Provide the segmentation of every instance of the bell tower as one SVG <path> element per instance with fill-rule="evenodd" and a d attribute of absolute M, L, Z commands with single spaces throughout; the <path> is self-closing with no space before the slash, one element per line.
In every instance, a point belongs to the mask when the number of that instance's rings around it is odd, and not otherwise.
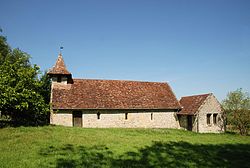
<path fill-rule="evenodd" d="M 47 73 L 52 80 L 52 83 L 57 83 L 68 84 L 73 83 L 72 76 L 72 74 L 68 71 L 66 67 L 61 53 L 58 56 L 56 63 L 53 67 L 53 68 L 48 71 L 48 73 Z"/>

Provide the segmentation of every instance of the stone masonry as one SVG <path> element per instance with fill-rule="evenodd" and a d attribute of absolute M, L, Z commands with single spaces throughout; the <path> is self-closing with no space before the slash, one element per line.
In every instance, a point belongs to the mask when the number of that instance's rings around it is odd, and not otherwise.
<path fill-rule="evenodd" d="M 196 116 L 198 119 L 198 124 L 196 121 L 194 127 L 194 131 L 204 133 L 215 133 L 224 132 L 224 124 L 222 118 L 222 110 L 220 104 L 214 95 L 210 95 L 206 100 L 202 106 L 200 107 L 198 115 Z M 210 124 L 207 124 L 207 114 L 211 114 L 210 120 Z M 217 114 L 216 121 L 216 125 L 213 121 L 213 116 L 215 115 Z M 197 124 L 198 126 L 197 128 Z"/>
<path fill-rule="evenodd" d="M 176 114 L 176 112 L 145 112 L 123 112 L 119 111 L 110 113 L 106 112 L 99 111 L 100 113 L 100 119 L 97 118 L 97 111 L 93 112 L 94 111 L 88 112 L 84 110 L 82 114 L 82 127 L 97 128 L 108 128 L 112 127 L 123 128 L 179 128 L 179 123 Z M 61 111 L 58 114 L 58 112 L 53 114 L 51 118 L 51 124 L 69 126 L 73 126 L 73 118 L 72 111 Z M 125 119 L 125 114 L 127 113 L 127 119 Z"/>

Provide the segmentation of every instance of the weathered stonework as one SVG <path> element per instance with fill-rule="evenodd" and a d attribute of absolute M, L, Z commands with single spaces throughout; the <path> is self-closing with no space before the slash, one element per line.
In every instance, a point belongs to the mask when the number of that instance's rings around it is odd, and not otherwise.
<path fill-rule="evenodd" d="M 179 123 L 176 114 L 176 112 L 132 112 L 122 112 L 120 111 L 109 113 L 106 111 L 91 111 L 89 112 L 83 109 L 82 114 L 82 127 L 91 128 L 147 128 L 179 128 Z M 57 112 L 51 115 L 51 124 L 69 126 L 73 126 L 73 118 L 72 111 L 67 110 L 69 111 L 65 111 Z M 99 112 L 100 114 L 100 119 L 97 118 L 97 113 Z M 125 117 L 126 113 L 127 113 L 127 119 L 125 119 Z"/>
<path fill-rule="evenodd" d="M 112 127 L 133 128 L 176 128 L 178 127 L 178 123 L 175 116 L 175 112 L 144 112 L 146 113 L 140 112 L 133 112 L 127 114 L 127 119 L 125 119 L 125 113 L 102 114 L 101 114 L 99 119 L 97 119 L 97 115 L 95 114 L 83 114 L 83 127 L 100 127 L 98 128 L 107 127 Z M 151 118 L 151 114 L 153 115 L 152 121 Z"/>
<path fill-rule="evenodd" d="M 198 119 L 199 117 L 198 123 L 198 127 L 196 128 L 199 132 L 204 133 L 217 133 L 224 132 L 224 124 L 222 118 L 222 109 L 219 102 L 217 100 L 212 94 L 211 96 L 209 96 L 205 102 L 201 107 L 197 116 Z M 214 114 L 218 114 L 217 118 L 217 122 L 215 125 L 213 122 L 213 116 Z M 211 124 L 208 125 L 207 122 L 207 114 L 211 114 L 210 121 Z M 197 125 L 197 122 L 196 123 Z"/>
<path fill-rule="evenodd" d="M 68 112 L 53 112 L 52 114 L 51 112 L 50 124 L 58 125 L 69 126 L 73 126 L 73 122 L 72 113 Z"/>

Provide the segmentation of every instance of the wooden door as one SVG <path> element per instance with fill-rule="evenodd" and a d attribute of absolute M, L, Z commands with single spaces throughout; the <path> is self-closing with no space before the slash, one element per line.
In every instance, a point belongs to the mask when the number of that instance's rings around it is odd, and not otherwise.
<path fill-rule="evenodd" d="M 192 125 L 193 125 L 192 121 L 192 117 L 193 116 L 189 115 L 187 117 L 187 122 L 188 128 L 186 128 L 190 131 L 192 131 Z"/>
<path fill-rule="evenodd" d="M 73 114 L 73 126 L 76 127 L 82 127 L 82 112 L 80 111 L 74 111 Z"/>

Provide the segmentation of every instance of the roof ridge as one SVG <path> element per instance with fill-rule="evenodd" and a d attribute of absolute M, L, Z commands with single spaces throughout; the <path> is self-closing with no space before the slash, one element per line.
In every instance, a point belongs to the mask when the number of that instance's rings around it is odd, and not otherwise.
<path fill-rule="evenodd" d="M 208 93 L 204 94 L 199 94 L 187 96 L 182 96 L 181 98 L 194 97 L 202 96 L 206 96 L 213 95 L 213 93 Z"/>
<path fill-rule="evenodd" d="M 147 81 L 143 81 L 131 80 L 127 80 L 113 79 L 87 79 L 77 78 L 73 78 L 73 80 L 86 80 L 101 81 L 114 81 L 129 82 L 134 82 L 149 83 L 157 83 L 164 84 L 168 84 L 168 82 L 161 82 Z"/>

